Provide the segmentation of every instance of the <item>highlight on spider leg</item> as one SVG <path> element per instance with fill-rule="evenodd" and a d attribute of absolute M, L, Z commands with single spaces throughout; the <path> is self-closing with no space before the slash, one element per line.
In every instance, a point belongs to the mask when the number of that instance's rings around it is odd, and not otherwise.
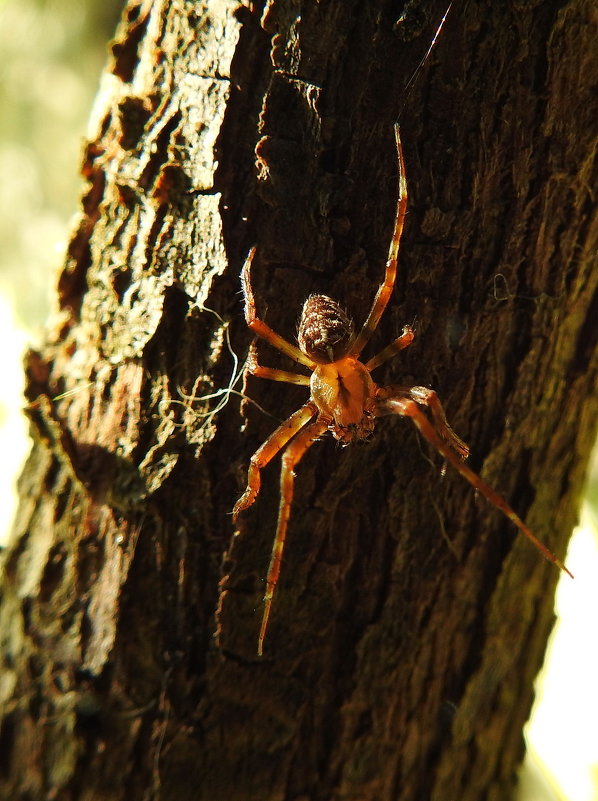
<path fill-rule="evenodd" d="M 415 79 L 423 65 L 424 65 L 436 43 L 444 24 L 452 6 L 452 0 L 451 0 L 442 18 L 430 45 L 428 49 L 414 71 L 409 80 L 405 85 L 403 92 L 403 104 L 409 98 Z M 397 22 L 397 25 L 405 19 L 405 12 Z"/>
<path fill-rule="evenodd" d="M 413 386 L 409 387 L 394 385 L 383 387 L 378 387 L 376 393 L 377 397 L 380 401 L 411 400 L 430 411 L 436 433 L 444 442 L 464 460 L 469 456 L 469 447 L 456 433 L 448 423 L 443 407 L 436 392 L 430 388 L 419 386 Z M 390 407 L 386 407 L 386 413 L 391 413 Z M 380 408 L 384 409 L 384 403 Z M 384 413 L 379 410 L 378 414 Z"/>
<path fill-rule="evenodd" d="M 399 173 L 399 188 L 394 230 L 389 250 L 384 280 L 379 288 L 368 316 L 359 334 L 356 338 L 351 348 L 351 355 L 358 356 L 376 328 L 385 309 L 395 284 L 399 249 L 407 209 L 408 195 L 405 166 L 399 127 L 395 124 L 395 134 L 397 150 Z"/>
<path fill-rule="evenodd" d="M 245 304 L 244 309 L 246 321 L 249 328 L 276 348 L 294 360 L 309 367 L 312 371 L 316 364 L 310 359 L 296 346 L 292 344 L 276 333 L 265 323 L 257 317 L 255 301 L 251 285 L 250 276 L 251 265 L 256 252 L 255 246 L 250 249 L 241 272 L 241 280 Z"/>
<path fill-rule="evenodd" d="M 393 341 L 381 351 L 365 363 L 366 368 L 371 371 L 386 361 L 394 357 L 400 351 L 410 346 L 414 340 L 415 334 L 413 329 L 409 326 L 405 326 L 401 335 Z"/>
<path fill-rule="evenodd" d="M 409 397 L 417 403 L 430 409 L 434 422 L 436 431 L 462 459 L 466 459 L 469 455 L 470 450 L 468 445 L 461 439 L 451 427 L 448 422 L 442 405 L 436 392 L 430 388 L 419 386 L 414 386 L 409 388 Z"/>
<path fill-rule="evenodd" d="M 280 573 L 281 564 L 294 490 L 294 469 L 309 447 L 327 430 L 328 420 L 317 420 L 300 432 L 283 453 L 282 458 L 280 489 L 281 494 L 277 526 L 266 582 L 266 591 L 264 597 L 264 608 L 258 641 L 257 656 L 263 656 L 263 645 L 268 625 L 274 592 Z"/>
<path fill-rule="evenodd" d="M 247 486 L 245 491 L 235 504 L 232 514 L 235 522 L 241 511 L 245 510 L 253 504 L 259 492 L 261 483 L 260 472 L 289 441 L 314 415 L 317 411 L 316 405 L 309 401 L 281 424 L 256 451 L 251 458 L 248 473 Z"/>
<path fill-rule="evenodd" d="M 276 368 L 262 367 L 257 360 L 257 349 L 254 341 L 250 346 L 245 366 L 246 370 L 251 374 L 257 377 L 300 385 L 310 385 L 310 377 L 301 374 L 280 370 Z"/>
<path fill-rule="evenodd" d="M 276 368 L 264 367 L 256 363 L 248 363 L 247 367 L 250 373 L 254 376 L 271 380 L 282 382 L 286 382 L 298 385 L 304 385 L 309 386 L 310 382 L 310 377 L 301 374 L 280 370 Z"/>
<path fill-rule="evenodd" d="M 544 545 L 516 513 L 509 504 L 478 475 L 465 465 L 444 440 L 422 410 L 418 406 L 416 400 L 405 398 L 383 400 L 380 405 L 400 415 L 411 418 L 421 433 L 453 466 L 464 478 L 492 504 L 502 512 L 535 546 L 545 557 L 573 579 L 573 575 L 558 557 Z"/>

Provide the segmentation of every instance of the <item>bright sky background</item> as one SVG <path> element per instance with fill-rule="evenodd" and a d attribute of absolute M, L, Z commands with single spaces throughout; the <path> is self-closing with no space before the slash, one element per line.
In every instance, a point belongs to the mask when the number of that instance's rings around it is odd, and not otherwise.
<path fill-rule="evenodd" d="M 559 582 L 556 601 L 557 622 L 550 641 L 546 664 L 536 683 L 538 695 L 532 718 L 527 727 L 528 756 L 524 768 L 528 772 L 522 786 L 521 801 L 598 801 L 598 638 L 596 634 L 596 621 L 598 606 L 598 543 L 596 511 L 587 502 L 582 510 L 581 523 L 570 543 L 567 565 L 576 578 L 572 581 L 565 576 Z M 538 779 L 538 772 L 544 779 Z"/>
<path fill-rule="evenodd" d="M 68 234 L 69 217 L 75 212 L 80 187 L 78 173 L 84 130 L 106 50 L 120 1 L 68 0 L 0 0 L 0 174 L 0 342 L 0 451 L 0 541 L 6 537 L 14 513 L 15 481 L 28 449 L 27 425 L 22 415 L 22 354 L 27 344 L 34 342 L 48 313 L 56 272 L 60 267 Z M 598 543 L 595 512 L 587 503 L 566 562 L 576 577 L 560 581 L 557 600 L 558 623 L 552 636 L 548 664 L 538 682 L 539 700 L 527 732 L 530 753 L 523 770 L 519 801 L 598 801 L 598 639 L 596 632 L 598 605 Z M 598 486 L 598 468 L 593 485 Z"/>

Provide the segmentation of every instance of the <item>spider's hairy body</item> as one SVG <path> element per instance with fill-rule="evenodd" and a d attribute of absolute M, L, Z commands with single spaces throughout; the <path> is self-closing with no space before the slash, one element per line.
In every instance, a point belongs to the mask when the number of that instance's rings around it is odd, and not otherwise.
<path fill-rule="evenodd" d="M 369 436 L 373 430 L 375 421 L 373 412 L 375 385 L 367 368 L 355 357 L 350 354 L 354 336 L 353 322 L 336 301 L 326 295 L 311 295 L 304 304 L 298 330 L 298 340 L 301 350 L 312 358 L 315 364 L 310 380 L 311 398 L 318 408 L 321 420 L 328 420 L 328 430 L 344 445 Z"/>
<path fill-rule="evenodd" d="M 347 356 L 335 362 L 316 366 L 310 379 L 311 397 L 316 404 L 323 418 L 330 418 L 328 429 L 338 441 L 345 445 L 357 440 L 367 438 L 373 431 L 375 422 L 374 405 L 375 385 L 367 368 L 353 356 Z"/>
<path fill-rule="evenodd" d="M 358 335 L 354 334 L 353 323 L 338 303 L 324 295 L 312 295 L 305 301 L 298 330 L 298 347 L 285 340 L 257 317 L 249 273 L 256 250 L 252 248 L 243 267 L 241 277 L 245 301 L 245 318 L 250 329 L 295 361 L 311 370 L 311 377 L 259 365 L 252 349 L 248 361 L 248 370 L 255 376 L 310 386 L 310 399 L 277 428 L 252 456 L 248 472 L 247 488 L 233 509 L 233 518 L 253 504 L 260 489 L 260 471 L 282 449 L 281 494 L 277 528 L 267 577 L 263 616 L 258 642 L 258 655 L 262 653 L 274 591 L 280 572 L 282 556 L 294 490 L 294 468 L 311 445 L 328 431 L 344 445 L 368 437 L 373 430 L 377 417 L 394 414 L 410 418 L 424 438 L 477 490 L 506 516 L 549 560 L 571 575 L 565 566 L 533 533 L 504 499 L 465 464 L 469 449 L 448 424 L 441 402 L 433 390 L 419 386 L 378 386 L 371 377 L 370 372 L 411 344 L 414 338 L 414 331 L 409 327 L 389 345 L 364 363 L 358 358 L 378 325 L 395 283 L 399 247 L 407 206 L 407 189 L 403 154 L 398 126 L 395 126 L 399 171 L 399 195 L 394 229 L 384 278 L 368 315 Z"/>
<path fill-rule="evenodd" d="M 343 357 L 348 352 L 349 346 L 353 338 L 353 323 L 337 302 L 325 295 L 311 295 L 304 303 L 298 330 L 298 340 L 300 349 L 318 364 L 327 364 Z"/>

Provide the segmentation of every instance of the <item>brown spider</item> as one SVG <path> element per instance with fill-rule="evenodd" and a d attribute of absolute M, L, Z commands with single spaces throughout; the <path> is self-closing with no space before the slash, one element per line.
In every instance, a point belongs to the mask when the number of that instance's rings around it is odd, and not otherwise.
<path fill-rule="evenodd" d="M 281 496 L 276 534 L 267 576 L 263 615 L 258 642 L 258 653 L 261 657 L 275 587 L 278 580 L 294 488 L 295 467 L 310 446 L 328 430 L 343 445 L 368 437 L 374 429 L 376 417 L 393 414 L 411 418 L 420 432 L 468 482 L 515 524 L 548 559 L 570 575 L 570 571 L 532 532 L 503 498 L 462 462 L 469 455 L 469 448 L 450 427 L 439 399 L 433 390 L 419 386 L 378 386 L 371 378 L 371 371 L 413 342 L 415 332 L 407 325 L 398 338 L 365 363 L 359 361 L 359 355 L 375 330 L 385 309 L 395 283 L 399 247 L 407 206 L 407 188 L 403 153 L 399 129 L 395 126 L 399 171 L 399 193 L 394 231 L 389 251 L 384 281 L 379 288 L 368 316 L 359 334 L 355 335 L 352 322 L 336 302 L 325 295 L 312 295 L 304 303 L 299 326 L 297 347 L 281 337 L 257 316 L 250 280 L 250 271 L 256 248 L 251 249 L 242 270 L 241 277 L 245 302 L 245 316 L 248 327 L 280 351 L 311 370 L 311 377 L 258 365 L 252 349 L 248 362 L 248 371 L 257 377 L 310 386 L 310 399 L 277 428 L 252 456 L 249 467 L 247 488 L 234 507 L 233 519 L 254 503 L 260 489 L 260 472 L 282 448 Z"/>

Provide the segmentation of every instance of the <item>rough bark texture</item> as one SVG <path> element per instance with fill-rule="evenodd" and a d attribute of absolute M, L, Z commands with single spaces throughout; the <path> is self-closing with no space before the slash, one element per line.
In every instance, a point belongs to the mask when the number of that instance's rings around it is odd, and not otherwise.
<path fill-rule="evenodd" d="M 85 153 L 83 207 L 59 284 L 60 311 L 42 352 L 30 354 L 28 396 L 34 447 L 21 483 L 22 506 L 2 577 L 0 792 L 5 799 L 82 799 L 439 801 L 510 798 L 523 749 L 522 733 L 550 626 L 557 571 L 456 475 L 446 472 L 405 421 L 384 419 L 370 444 L 341 450 L 326 438 L 301 463 L 286 553 L 263 660 L 255 657 L 261 595 L 277 511 L 278 464 L 264 471 L 263 491 L 232 542 L 231 508 L 244 486 L 248 458 L 276 421 L 234 396 L 213 414 L 235 366 L 228 342 L 241 362 L 251 340 L 242 318 L 238 273 L 250 245 L 258 245 L 253 279 L 260 311 L 275 329 L 292 340 L 301 301 L 314 290 L 336 297 L 361 322 L 382 275 L 397 194 L 392 124 L 400 116 L 411 200 L 396 289 L 373 346 L 379 348 L 415 319 L 417 342 L 376 377 L 382 382 L 428 384 L 439 391 L 455 429 L 472 445 L 472 465 L 506 495 L 541 538 L 562 556 L 573 525 L 587 458 L 596 433 L 598 277 L 596 266 L 596 36 L 592 1 L 456 4 L 411 91 L 404 87 L 427 48 L 445 8 L 442 3 L 347 0 L 271 2 L 244 7 L 230 2 L 155 2 L 128 3 L 95 113 L 96 132 Z M 304 401 L 305 389 L 249 379 L 244 391 L 280 420 Z M 219 649 L 213 640 L 219 583 L 224 576 Z M 262 363 L 292 367 L 262 344 Z"/>

